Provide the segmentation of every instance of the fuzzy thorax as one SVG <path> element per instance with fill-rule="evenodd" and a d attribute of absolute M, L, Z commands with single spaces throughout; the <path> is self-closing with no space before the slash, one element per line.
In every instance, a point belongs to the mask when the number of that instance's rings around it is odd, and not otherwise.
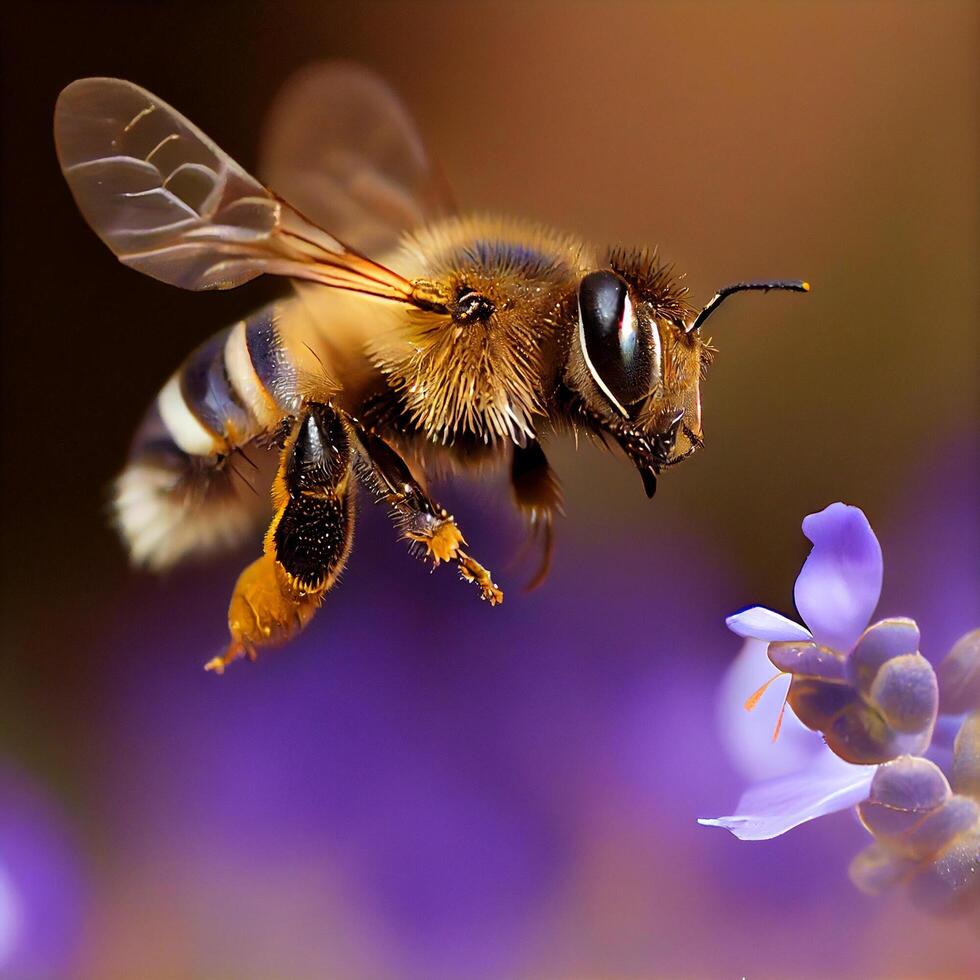
<path fill-rule="evenodd" d="M 546 414 L 542 398 L 560 328 L 559 308 L 583 270 L 582 246 L 572 239 L 528 224 L 488 218 L 451 220 L 416 233 L 404 243 L 400 268 L 415 280 L 424 279 L 443 296 L 451 312 L 399 311 L 399 320 L 372 345 L 371 355 L 392 388 L 400 393 L 415 424 L 433 441 L 449 444 L 460 438 L 475 438 L 489 444 L 504 439 L 519 442 L 533 435 L 535 418 Z"/>

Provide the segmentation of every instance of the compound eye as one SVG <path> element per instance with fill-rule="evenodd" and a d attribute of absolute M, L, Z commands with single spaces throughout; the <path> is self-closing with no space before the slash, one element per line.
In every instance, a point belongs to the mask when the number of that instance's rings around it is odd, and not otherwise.
<path fill-rule="evenodd" d="M 629 294 L 627 283 L 612 271 L 597 271 L 584 276 L 579 288 L 579 310 L 580 342 L 587 366 L 597 384 L 623 414 L 627 414 L 625 407 L 643 398 L 651 389 L 655 352 L 654 331 L 638 322 Z"/>

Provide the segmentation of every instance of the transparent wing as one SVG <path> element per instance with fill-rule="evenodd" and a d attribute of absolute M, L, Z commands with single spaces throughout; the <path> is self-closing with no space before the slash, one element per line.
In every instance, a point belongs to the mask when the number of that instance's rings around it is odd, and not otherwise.
<path fill-rule="evenodd" d="M 262 144 L 259 172 L 267 183 L 320 225 L 329 228 L 351 245 L 370 254 L 382 254 L 396 244 L 402 232 L 454 210 L 447 187 L 429 157 L 408 112 L 393 91 L 379 76 L 362 66 L 346 62 L 324 62 L 304 68 L 286 83 L 271 108 Z"/>
<path fill-rule="evenodd" d="M 55 110 L 55 140 L 61 167 L 79 207 L 89 224 L 123 263 L 162 281 L 191 290 L 233 288 L 263 273 L 282 275 L 395 300 L 413 302 L 412 283 L 360 254 L 314 224 L 248 174 L 201 131 L 163 101 L 129 81 L 91 77 L 71 83 L 60 95 Z"/>

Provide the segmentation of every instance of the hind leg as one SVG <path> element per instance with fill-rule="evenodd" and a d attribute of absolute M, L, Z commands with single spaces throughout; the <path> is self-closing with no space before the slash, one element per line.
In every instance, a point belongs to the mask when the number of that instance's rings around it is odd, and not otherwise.
<path fill-rule="evenodd" d="M 230 663 L 244 655 L 254 660 L 260 648 L 281 645 L 304 629 L 341 572 L 351 548 L 354 525 L 354 501 L 351 474 L 353 455 L 346 423 L 330 406 L 310 403 L 296 424 L 283 450 L 273 489 L 275 515 L 264 539 L 264 554 L 240 574 L 229 608 L 230 643 L 224 654 L 211 660 L 205 668 L 220 673 Z"/>
<path fill-rule="evenodd" d="M 390 505 L 394 521 L 414 551 L 431 559 L 437 567 L 441 562 L 456 561 L 462 579 L 477 584 L 482 598 L 495 605 L 503 601 L 503 593 L 492 580 L 491 573 L 462 549 L 466 541 L 451 515 L 431 499 L 412 474 L 402 457 L 386 442 L 355 423 L 354 427 L 361 449 L 362 473 L 377 497 Z"/>

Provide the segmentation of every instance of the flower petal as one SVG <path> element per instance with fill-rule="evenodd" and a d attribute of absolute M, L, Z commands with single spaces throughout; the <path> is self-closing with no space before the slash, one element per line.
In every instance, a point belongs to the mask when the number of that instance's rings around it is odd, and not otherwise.
<path fill-rule="evenodd" d="M 728 628 L 739 636 L 770 641 L 800 641 L 812 639 L 807 629 L 791 620 L 767 608 L 755 606 L 728 617 L 725 622 Z"/>
<path fill-rule="evenodd" d="M 813 547 L 796 581 L 794 595 L 797 608 L 817 642 L 842 652 L 848 652 L 864 631 L 878 602 L 882 585 L 883 567 L 881 548 L 864 513 L 858 508 L 837 502 L 804 519 L 802 526 L 805 536 L 813 543 Z"/>
<path fill-rule="evenodd" d="M 741 840 L 765 840 L 779 836 L 799 825 L 821 816 L 850 808 L 866 799 L 876 770 L 870 766 L 855 766 L 841 761 L 827 752 L 829 758 L 817 766 L 754 786 L 744 793 L 733 816 L 698 820 L 700 825 L 722 827 Z"/>

